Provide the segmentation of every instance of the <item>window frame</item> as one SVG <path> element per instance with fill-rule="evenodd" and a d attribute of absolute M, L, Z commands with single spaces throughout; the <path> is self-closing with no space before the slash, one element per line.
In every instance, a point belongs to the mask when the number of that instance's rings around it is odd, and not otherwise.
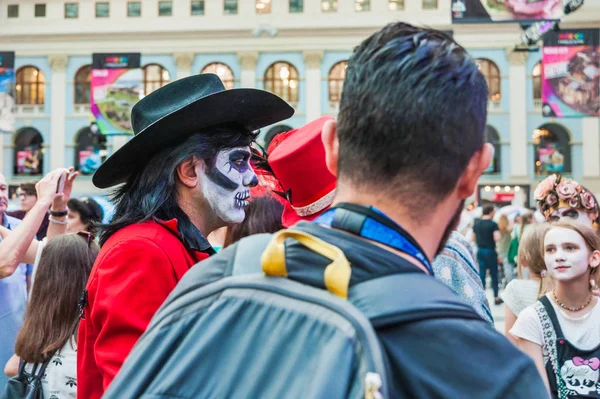
<path fill-rule="evenodd" d="M 238 15 L 239 11 L 239 1 L 237 0 L 223 0 L 223 14 L 226 15 Z M 228 3 L 229 2 L 235 2 L 235 12 L 228 12 L 226 6 Z"/>
<path fill-rule="evenodd" d="M 146 96 L 158 89 L 171 82 L 172 81 L 170 72 L 163 65 L 156 63 L 148 63 L 142 67 L 142 85 L 144 92 L 144 96 Z M 161 68 L 159 73 L 160 77 L 158 80 L 148 80 L 147 76 L 148 72 L 147 68 L 152 66 L 157 66 Z M 154 88 L 152 91 L 148 92 L 147 87 L 150 84 L 154 85 L 154 84 L 158 83 L 158 87 Z M 163 71 L 169 73 L 169 79 L 167 80 L 163 79 Z"/>
<path fill-rule="evenodd" d="M 302 0 L 289 0 L 288 3 L 288 12 L 294 14 L 299 13 L 303 13 L 304 11 L 304 1 Z M 292 2 L 293 2 L 295 1 L 299 2 L 300 6 L 300 7 L 299 11 L 292 11 Z"/>
<path fill-rule="evenodd" d="M 354 0 L 354 11 L 357 12 L 370 12 L 371 10 L 371 0 Z M 362 9 L 360 10 L 356 7 L 363 6 L 366 4 L 367 8 L 368 9 Z"/>
<path fill-rule="evenodd" d="M 273 0 L 255 0 L 255 13 L 258 15 L 267 15 L 271 14 L 272 8 L 271 9 L 272 1 Z M 265 5 L 264 9 L 259 9 L 258 5 L 260 4 L 265 4 Z M 264 2 L 267 1 L 266 3 Z"/>
<path fill-rule="evenodd" d="M 34 18 L 45 18 L 47 14 L 47 4 L 45 3 L 37 3 L 35 4 L 34 5 Z M 40 13 L 40 15 L 38 15 L 38 10 L 43 10 L 43 13 Z"/>
<path fill-rule="evenodd" d="M 439 10 L 439 0 L 422 0 L 422 9 L 425 10 Z M 425 5 L 427 1 L 435 1 L 435 7 L 425 7 Z"/>
<path fill-rule="evenodd" d="M 534 66 L 532 72 L 532 93 L 533 99 L 534 101 L 538 100 L 542 101 L 542 61 L 538 61 Z M 536 76 L 535 71 L 538 66 L 539 66 L 539 74 L 537 75 Z M 536 97 L 537 92 L 539 92 L 539 97 Z"/>
<path fill-rule="evenodd" d="M 328 102 L 334 102 L 338 103 L 341 99 L 342 89 L 345 78 L 345 70 L 344 68 L 343 78 L 337 78 L 339 77 L 332 78 L 332 74 L 337 66 L 343 64 L 348 65 L 348 60 L 341 60 L 332 65 L 329 71 L 327 76 L 328 88 Z M 334 81 L 337 87 L 340 81 L 342 87 L 339 88 L 339 93 L 332 93 L 332 84 Z M 338 98 L 336 99 L 332 97 L 332 94 L 336 94 Z"/>
<path fill-rule="evenodd" d="M 127 4 L 127 17 L 130 18 L 137 18 L 142 16 L 142 2 L 140 1 L 128 1 Z M 134 15 L 129 11 L 131 11 L 130 6 L 134 6 L 132 5 L 137 5 L 139 6 L 138 10 L 139 14 L 138 15 Z"/>
<path fill-rule="evenodd" d="M 21 91 L 15 89 L 16 93 L 15 100 L 16 105 L 45 105 L 46 83 L 45 76 L 40 68 L 33 65 L 25 65 L 19 68 L 18 68 L 15 74 L 15 88 L 20 85 Z M 35 93 L 36 102 L 23 102 L 23 94 L 25 91 L 25 87 L 29 87 L 30 85 L 34 85 L 36 94 Z M 20 79 L 20 74 L 23 78 L 24 72 L 27 68 L 32 68 L 38 72 L 35 81 L 25 81 L 24 79 Z M 42 77 L 43 81 L 40 81 L 40 77 Z"/>
<path fill-rule="evenodd" d="M 200 73 L 215 73 L 221 80 L 226 89 L 227 90 L 235 88 L 235 76 L 230 66 L 222 62 L 216 61 L 215 62 L 211 62 L 207 64 L 201 69 Z M 220 66 L 225 67 L 231 75 L 231 79 L 224 80 L 215 72 L 206 70 L 213 66 L 215 70 Z"/>
<path fill-rule="evenodd" d="M 388 0 L 388 11 L 392 11 L 392 12 L 396 11 L 400 11 L 405 10 L 405 1 L 403 0 Z M 394 4 L 398 4 L 401 3 L 401 7 L 396 7 L 394 8 L 390 7 Z"/>
<path fill-rule="evenodd" d="M 99 2 L 95 2 L 95 9 L 94 7 L 95 13 L 95 18 L 110 18 L 110 2 L 106 1 L 101 1 Z M 107 9 L 107 15 L 105 16 L 100 16 L 98 12 L 99 11 L 98 7 L 102 5 L 106 5 Z"/>
<path fill-rule="evenodd" d="M 78 19 L 79 17 L 79 3 L 69 2 L 65 3 L 64 4 L 64 19 Z M 76 10 L 76 16 L 68 16 L 67 10 L 69 6 L 74 6 Z"/>
<path fill-rule="evenodd" d="M 74 88 L 74 92 L 73 103 L 76 105 L 89 105 L 91 102 L 91 73 L 92 65 L 88 64 L 80 67 L 76 72 L 74 76 L 74 82 L 73 86 Z M 87 93 L 88 102 L 82 101 L 78 101 L 78 89 L 81 85 L 82 89 L 81 91 L 82 95 L 82 98 L 84 101 Z M 85 79 L 85 80 L 79 78 L 82 76 L 85 69 L 88 69 L 89 71 Z"/>
<path fill-rule="evenodd" d="M 172 17 L 173 15 L 173 1 L 171 0 L 161 0 L 157 2 L 158 6 L 158 16 L 161 17 Z M 169 14 L 161 14 L 161 5 L 168 5 L 166 4 L 170 5 L 170 10 Z"/>
<path fill-rule="evenodd" d="M 7 18 L 11 19 L 18 18 L 19 18 L 19 12 L 20 12 L 19 8 L 19 4 L 7 4 Z M 11 10 L 16 10 L 16 12 L 15 14 L 11 16 Z"/>
<path fill-rule="evenodd" d="M 263 75 L 263 89 L 281 97 L 287 103 L 298 104 L 300 99 L 300 75 L 298 70 L 291 62 L 280 60 L 281 61 L 276 61 L 270 64 L 265 71 Z M 289 80 L 293 80 L 297 81 L 297 86 L 294 90 L 288 83 L 287 90 L 285 88 L 284 80 L 275 75 L 279 72 L 276 69 L 279 64 L 283 64 L 282 67 L 284 66 L 288 67 L 289 73 Z M 277 81 L 282 81 L 282 88 L 281 93 L 277 91 Z M 267 88 L 267 81 L 273 86 L 271 88 Z M 267 76 L 272 69 L 272 78 Z M 283 93 L 287 91 L 287 96 Z M 295 89 L 295 95 L 293 94 Z"/>
<path fill-rule="evenodd" d="M 204 0 L 192 0 L 190 3 L 190 15 L 192 16 L 205 15 L 205 11 L 206 3 Z M 194 3 L 202 4 L 202 13 L 194 13 Z"/>
<path fill-rule="evenodd" d="M 34 127 L 30 126 L 26 126 L 18 130 L 13 141 L 13 172 L 14 176 L 43 176 L 44 172 L 44 139 L 42 133 Z M 39 173 L 18 173 L 18 152 L 34 146 L 36 146 L 39 153 Z M 35 133 L 30 139 L 27 145 L 19 142 L 22 136 L 29 131 Z"/>
<path fill-rule="evenodd" d="M 479 70 L 483 75 L 486 81 L 488 88 L 489 93 L 488 98 L 489 101 L 501 101 L 502 97 L 502 78 L 500 69 L 496 63 L 492 60 L 487 58 L 477 58 L 476 61 L 479 66 Z M 492 90 L 493 85 L 492 82 L 497 84 L 497 93 L 494 93 Z M 488 68 L 484 70 L 482 61 L 486 63 Z M 491 76 L 494 74 L 490 72 L 497 72 L 497 76 Z M 494 98 L 495 94 L 499 94 L 498 95 L 498 98 Z"/>
<path fill-rule="evenodd" d="M 320 0 L 321 2 L 321 12 L 327 12 L 325 13 L 332 12 L 337 12 L 339 4 L 338 5 L 338 0 Z M 331 4 L 334 6 L 330 9 L 324 9 L 323 5 L 327 3 L 327 4 Z"/>

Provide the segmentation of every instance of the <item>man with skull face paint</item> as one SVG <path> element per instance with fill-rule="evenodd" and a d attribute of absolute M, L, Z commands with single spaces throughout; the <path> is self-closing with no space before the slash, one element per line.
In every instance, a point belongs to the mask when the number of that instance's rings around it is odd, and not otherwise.
<path fill-rule="evenodd" d="M 243 222 L 251 188 L 259 182 L 250 164 L 250 145 L 256 136 L 255 130 L 288 118 L 293 115 L 293 109 L 279 97 L 264 91 L 252 89 L 225 89 L 220 79 L 214 74 L 203 74 L 176 81 L 150 94 L 134 106 L 131 119 L 135 136 L 104 163 L 93 176 L 93 183 L 100 188 L 107 188 L 122 183 L 114 192 L 115 212 L 111 223 L 101 229 L 100 241 L 102 246 L 79 304 L 81 315 L 78 339 L 78 397 L 91 399 L 101 397 L 156 311 L 190 267 L 212 254 L 214 250 L 205 238 L 217 228 Z"/>

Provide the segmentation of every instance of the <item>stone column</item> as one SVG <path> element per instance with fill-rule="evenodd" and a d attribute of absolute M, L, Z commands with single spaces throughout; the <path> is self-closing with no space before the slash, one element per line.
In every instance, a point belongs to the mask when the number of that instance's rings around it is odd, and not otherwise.
<path fill-rule="evenodd" d="M 240 86 L 246 88 L 256 88 L 256 67 L 259 53 L 255 51 L 251 51 L 247 52 L 238 52 L 237 55 L 241 65 L 242 69 L 240 80 Z"/>
<path fill-rule="evenodd" d="M 68 57 L 65 55 L 51 55 L 47 58 L 52 69 L 52 73 L 50 82 L 51 86 L 51 99 L 52 103 L 50 121 L 51 128 L 50 137 L 50 164 L 52 170 L 61 167 L 70 166 L 65 163 L 65 142 L 66 94 L 66 69 L 68 62 Z"/>
<path fill-rule="evenodd" d="M 600 178 L 600 119 L 592 117 L 582 118 L 582 130 L 583 152 L 583 178 Z"/>
<path fill-rule="evenodd" d="M 509 69 L 509 83 L 510 141 L 510 171 L 511 177 L 521 178 L 527 176 L 527 138 L 529 134 L 527 129 L 526 76 L 525 64 L 529 54 L 525 52 L 514 52 L 512 48 L 507 48 L 506 52 L 510 66 Z"/>
<path fill-rule="evenodd" d="M 177 66 L 177 72 L 176 79 L 180 79 L 193 75 L 191 69 L 195 56 L 195 54 L 191 52 L 184 52 L 182 53 L 174 53 L 173 55 L 175 62 Z M 199 71 L 195 72 L 193 73 L 201 73 Z"/>
<path fill-rule="evenodd" d="M 306 92 L 306 97 L 304 101 L 306 105 L 306 121 L 309 122 L 320 117 L 322 113 L 321 106 L 321 63 L 323 56 L 323 51 L 306 51 L 303 52 L 306 68 L 305 78 Z"/>

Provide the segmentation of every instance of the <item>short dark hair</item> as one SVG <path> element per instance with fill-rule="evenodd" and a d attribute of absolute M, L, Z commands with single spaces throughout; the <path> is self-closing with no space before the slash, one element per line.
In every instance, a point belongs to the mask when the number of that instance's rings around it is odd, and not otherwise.
<path fill-rule="evenodd" d="M 101 224 L 103 217 L 103 211 L 100 205 L 94 200 L 90 198 L 83 197 L 78 199 L 73 198 L 68 201 L 67 206 L 70 210 L 78 213 L 82 222 L 83 223 L 88 225 L 88 231 L 94 233 L 96 225 Z"/>
<path fill-rule="evenodd" d="M 37 197 L 37 192 L 35 187 L 36 183 L 37 182 L 24 182 L 19 185 L 19 189 L 28 195 L 33 195 Z"/>
<path fill-rule="evenodd" d="M 132 224 L 144 222 L 156 218 L 162 220 L 177 219 L 179 232 L 183 241 L 197 248 L 201 246 L 201 239 L 196 228 L 177 202 L 176 178 L 176 170 L 179 165 L 194 155 L 210 163 L 219 151 L 230 148 L 249 146 L 256 139 L 256 133 L 249 130 L 242 126 L 236 124 L 210 128 L 192 135 L 183 140 L 168 147 L 157 153 L 145 164 L 131 174 L 126 183 L 117 188 L 111 195 L 111 199 L 115 205 L 114 213 L 110 224 L 102 226 L 100 240 L 101 246 L 117 231 Z"/>
<path fill-rule="evenodd" d="M 482 209 L 482 214 L 485 215 L 489 215 L 494 211 L 495 207 L 492 205 L 485 205 Z"/>
<path fill-rule="evenodd" d="M 386 191 L 411 208 L 421 207 L 425 203 L 436 205 L 451 192 L 472 157 L 484 144 L 488 93 L 487 84 L 476 64 L 462 47 L 441 31 L 416 27 L 403 23 L 391 23 L 365 40 L 354 51 L 347 66 L 338 119 L 339 157 L 339 176 L 358 186 L 372 187 Z"/>

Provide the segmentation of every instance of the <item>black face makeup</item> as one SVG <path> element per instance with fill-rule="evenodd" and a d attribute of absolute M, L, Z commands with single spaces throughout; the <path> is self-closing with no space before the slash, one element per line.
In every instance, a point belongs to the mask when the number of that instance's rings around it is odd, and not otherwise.
<path fill-rule="evenodd" d="M 238 149 L 230 152 L 227 157 L 228 161 L 223 165 L 219 165 L 219 157 L 217 156 L 213 161 L 207 173 L 207 177 L 216 184 L 229 191 L 235 191 L 239 186 L 239 184 L 229 178 L 225 173 L 229 173 L 233 170 L 237 171 L 240 174 L 244 174 L 250 169 L 249 160 L 251 155 L 249 151 Z"/>
<path fill-rule="evenodd" d="M 558 220 L 564 219 L 577 220 L 579 217 L 579 212 L 575 209 L 572 208 L 561 211 L 558 211 L 552 214 L 550 218 L 552 222 L 560 221 Z"/>

